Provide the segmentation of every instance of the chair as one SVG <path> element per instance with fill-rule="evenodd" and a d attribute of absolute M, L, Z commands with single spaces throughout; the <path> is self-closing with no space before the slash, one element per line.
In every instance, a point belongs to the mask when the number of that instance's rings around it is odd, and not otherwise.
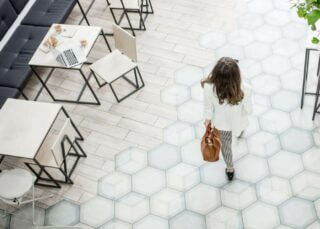
<path fill-rule="evenodd" d="M 30 172 L 24 169 L 17 168 L 19 169 L 5 170 L 0 172 L 0 199 L 4 202 L 9 205 L 18 207 L 18 206 L 32 202 L 33 203 L 32 207 L 33 211 L 33 224 L 35 224 L 34 215 L 34 203 L 36 200 L 40 200 L 52 197 L 54 195 L 42 196 L 44 197 L 35 198 L 34 185 L 34 178 Z M 24 196 L 32 189 L 32 199 L 28 199 L 24 200 Z"/>
<path fill-rule="evenodd" d="M 312 120 L 316 119 L 315 118 L 315 115 L 318 113 L 320 113 L 320 105 L 319 101 L 320 93 L 320 74 L 318 71 L 318 78 L 317 87 L 315 95 L 316 96 L 314 106 Z"/>
<path fill-rule="evenodd" d="M 146 4 L 144 4 L 144 0 L 107 0 L 108 5 L 111 13 L 114 20 L 115 24 L 120 25 L 120 24 L 125 16 L 128 22 L 129 26 L 130 27 L 121 27 L 124 29 L 130 29 L 131 31 L 133 36 L 135 36 L 135 30 L 146 30 L 145 21 L 149 13 L 149 6 L 151 6 L 151 10 L 150 13 L 152 12 L 153 14 L 153 9 L 150 0 L 146 0 Z M 133 27 L 133 26 L 128 13 L 137 13 L 139 16 L 139 27 Z M 122 12 L 121 16 L 120 17 L 118 21 L 114 13 L 114 10 L 121 10 Z M 144 10 L 144 7 L 146 7 L 146 10 Z M 143 14 L 145 14 L 145 17 L 143 17 Z"/>
<path fill-rule="evenodd" d="M 36 179 L 35 184 L 45 186 L 61 188 L 58 183 L 62 183 L 73 184 L 73 181 L 71 180 L 71 176 L 81 156 L 82 157 L 86 157 L 86 155 L 79 143 L 76 133 L 73 128 L 71 121 L 68 117 L 59 133 L 60 134 L 49 133 L 45 141 L 40 148 L 35 158 L 38 164 L 25 162 L 29 169 L 36 175 Z M 52 177 L 46 178 L 42 176 L 45 168 L 52 168 L 57 169 L 61 172 L 64 177 L 64 180 L 59 180 Z M 70 169 L 66 159 L 68 156 L 75 156 L 76 159 Z M 40 182 L 41 181 L 52 182 L 56 185 L 51 185 Z M 33 167 L 35 166 L 41 167 L 38 173 Z M 76 153 L 71 153 L 71 149 Z"/>
<path fill-rule="evenodd" d="M 114 24 L 113 29 L 116 49 L 112 52 L 89 66 L 92 73 L 100 88 L 107 84 L 108 84 L 118 103 L 122 101 L 129 96 L 141 89 L 145 85 L 143 80 L 139 69 L 137 64 L 137 60 L 136 41 L 134 37 L 120 27 Z M 122 78 L 135 88 L 133 91 L 119 99 L 112 85 L 116 80 L 120 79 Z M 126 77 L 126 74 L 133 71 L 134 73 L 135 83 Z M 104 81 L 102 84 L 98 79 L 98 77 Z M 141 86 L 139 83 L 139 78 L 141 82 Z"/>

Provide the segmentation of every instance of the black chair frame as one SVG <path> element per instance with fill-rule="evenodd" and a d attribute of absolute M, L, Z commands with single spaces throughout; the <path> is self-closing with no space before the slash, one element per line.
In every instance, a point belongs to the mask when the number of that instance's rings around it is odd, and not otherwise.
<path fill-rule="evenodd" d="M 94 71 L 90 69 L 91 71 L 91 73 L 94 77 L 97 83 L 100 88 L 107 84 L 108 84 L 112 92 L 115 97 L 116 101 L 119 103 L 125 99 L 138 91 L 145 86 L 142 76 L 138 67 L 137 65 L 136 67 L 123 74 L 111 82 L 106 82 L 102 83 L 99 81 L 97 76 Z M 122 78 L 135 88 L 134 90 L 121 98 L 119 98 L 114 89 L 112 85 L 112 83 L 113 83 L 121 78 Z M 135 82 L 133 82 L 125 76 L 130 72 L 132 71 L 134 72 Z M 141 86 L 139 83 L 139 78 L 141 82 Z"/>
<path fill-rule="evenodd" d="M 60 168 L 58 168 L 61 173 L 63 174 L 64 178 L 64 180 L 60 180 L 56 179 L 49 174 L 45 169 L 47 166 L 40 165 L 40 163 L 35 160 L 36 163 L 29 163 L 25 162 L 25 164 L 35 175 L 36 176 L 35 185 L 39 185 L 42 186 L 59 188 L 61 187 L 60 183 L 67 184 L 73 184 L 71 177 L 81 157 L 87 157 L 86 153 L 84 151 L 78 142 L 78 139 L 76 139 L 72 142 L 66 134 L 61 142 L 61 145 L 63 160 L 62 164 Z M 72 165 L 70 169 L 68 169 L 67 164 L 67 157 L 69 156 L 77 157 L 76 158 Z M 65 145 L 66 141 L 70 146 L 68 150 L 67 151 Z M 38 172 L 32 167 L 36 167 L 35 166 L 39 167 L 40 170 Z M 48 177 L 42 177 L 43 173 Z M 71 149 L 75 152 L 74 153 L 70 153 Z M 47 184 L 51 182 L 53 183 L 53 185 Z"/>

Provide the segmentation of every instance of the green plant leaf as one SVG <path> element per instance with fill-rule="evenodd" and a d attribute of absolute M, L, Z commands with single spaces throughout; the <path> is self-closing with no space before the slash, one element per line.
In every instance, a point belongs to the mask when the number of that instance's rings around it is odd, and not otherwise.
<path fill-rule="evenodd" d="M 320 18 L 320 10 L 316 9 L 312 10 L 309 14 L 306 15 L 307 19 L 309 25 L 315 24 Z"/>
<path fill-rule="evenodd" d="M 312 43 L 315 44 L 319 44 L 320 41 L 317 37 L 313 37 L 312 39 Z"/>
<path fill-rule="evenodd" d="M 303 7 L 298 7 L 297 13 L 298 17 L 303 18 L 306 16 L 306 9 Z"/>
<path fill-rule="evenodd" d="M 317 29 L 315 24 L 312 24 L 311 26 L 311 30 L 313 31 L 317 31 L 315 30 Z"/>

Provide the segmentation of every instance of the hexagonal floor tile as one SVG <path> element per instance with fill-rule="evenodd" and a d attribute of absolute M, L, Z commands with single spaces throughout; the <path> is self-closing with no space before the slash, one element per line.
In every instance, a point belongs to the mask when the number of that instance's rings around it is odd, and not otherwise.
<path fill-rule="evenodd" d="M 177 121 L 179 122 L 176 122 L 167 127 L 164 131 L 163 138 L 164 142 L 174 145 L 179 146 L 181 146 L 187 143 L 193 139 L 195 138 L 195 133 L 194 129 L 190 124 L 183 122 Z"/>
<path fill-rule="evenodd" d="M 5 223 L 6 223 L 7 219 L 10 226 L 11 227 L 4 227 L 4 229 L 10 228 L 11 229 L 19 228 L 28 229 L 32 229 L 34 228 L 33 221 L 32 208 L 32 204 L 28 204 L 23 206 L 19 209 L 12 213 L 11 217 L 9 217 L 1 218 L 0 222 L 0 226 Z M 35 221 L 37 225 L 44 225 L 45 221 L 45 210 L 41 208 L 37 207 L 35 209 Z M 1 215 L 0 213 L 0 217 L 4 216 L 4 215 L 3 211 Z"/>
<path fill-rule="evenodd" d="M 183 193 L 172 189 L 166 188 L 152 196 L 150 200 L 150 205 L 151 213 L 158 216 L 166 218 L 169 218 L 177 214 L 185 209 L 185 201 Z"/>
<path fill-rule="evenodd" d="M 201 68 L 189 65 L 186 66 L 180 69 L 175 72 L 175 77 L 176 83 L 187 86 L 191 86 L 195 84 L 196 83 L 200 83 L 200 82 L 203 77 L 203 72 Z"/>
<path fill-rule="evenodd" d="M 202 88 L 200 83 L 198 84 L 196 84 L 191 87 L 191 95 L 192 99 L 196 101 L 201 102 L 203 101 L 203 88 Z"/>
<path fill-rule="evenodd" d="M 5 213 L 3 209 L 2 211 L 0 208 L 0 215 L 1 219 L 0 224 L 0 228 L 9 228 L 10 222 L 10 215 Z M 43 222 L 42 223 L 43 225 Z"/>
<path fill-rule="evenodd" d="M 184 211 L 170 220 L 170 228 L 173 229 L 196 229 L 194 228 L 201 229 L 206 229 L 206 225 L 204 217 L 198 214 L 188 211 Z"/>
<path fill-rule="evenodd" d="M 278 26 L 283 26 L 290 22 L 291 18 L 290 12 L 289 14 L 287 9 L 286 11 L 280 10 L 272 10 L 264 16 L 266 22 L 271 25 Z"/>
<path fill-rule="evenodd" d="M 239 61 L 240 70 L 241 68 L 242 77 L 244 77 L 246 79 L 251 79 L 256 76 L 262 73 L 262 69 L 261 65 L 258 61 L 250 59 L 245 59 L 240 62 Z"/>
<path fill-rule="evenodd" d="M 254 186 L 239 180 L 234 180 L 233 182 L 224 186 L 222 190 L 221 191 L 221 198 L 223 205 L 234 209 L 241 210 L 245 208 L 257 200 L 256 194 Z"/>
<path fill-rule="evenodd" d="M 303 153 L 312 147 L 314 143 L 312 137 L 311 132 L 296 128 L 290 128 L 285 132 L 280 135 L 280 139 L 282 147 L 286 150 L 291 152 L 298 153 Z"/>
<path fill-rule="evenodd" d="M 249 153 L 249 152 L 246 139 L 244 138 L 235 138 L 235 136 L 232 140 L 232 148 L 233 160 L 234 162 L 238 160 L 244 156 Z"/>
<path fill-rule="evenodd" d="M 241 28 L 246 29 L 253 30 L 259 27 L 264 23 L 263 21 L 263 17 L 261 15 L 254 13 L 247 13 L 238 18 L 238 20 L 237 20 L 240 27 Z"/>
<path fill-rule="evenodd" d="M 98 229 L 132 229 L 132 226 L 129 224 L 125 222 L 118 220 L 111 220 L 111 221 L 105 224 L 101 227 Z"/>
<path fill-rule="evenodd" d="M 312 120 L 313 109 L 314 108 L 305 106 L 303 109 L 297 108 L 299 109 L 294 110 L 291 114 L 292 121 L 294 126 L 300 128 L 311 131 L 312 130 L 318 126 L 320 126 L 319 124 L 319 120 L 318 119 Z"/>
<path fill-rule="evenodd" d="M 272 1 L 254 0 L 248 3 L 248 10 L 249 12 L 253 12 L 261 14 L 264 14 L 272 10 L 273 9 L 273 5 Z"/>
<path fill-rule="evenodd" d="M 216 31 L 217 32 L 210 32 L 205 34 L 200 37 L 200 45 L 205 48 L 215 49 L 225 44 L 226 42 L 226 37 L 225 33 Z"/>
<path fill-rule="evenodd" d="M 136 148 L 130 148 L 118 154 L 115 159 L 116 169 L 120 171 L 129 174 L 133 174 L 147 166 L 147 153 L 143 150 Z"/>
<path fill-rule="evenodd" d="M 179 191 L 185 191 L 191 188 L 196 185 L 200 182 L 200 177 L 199 170 L 197 167 L 183 163 L 179 163 L 179 164 L 175 166 L 167 171 L 167 186 L 171 188 L 175 189 Z"/>
<path fill-rule="evenodd" d="M 303 171 L 303 166 L 302 161 L 300 156 L 294 153 L 289 152 L 285 151 L 280 151 L 280 152 L 274 155 L 270 158 L 268 159 L 269 161 L 269 167 L 271 174 L 279 176 L 285 178 L 289 179 L 290 178 L 302 171 Z"/>
<path fill-rule="evenodd" d="M 148 157 L 149 161 L 149 165 L 156 168 L 165 170 L 170 168 L 179 163 L 181 159 L 180 157 L 180 153 L 178 148 L 174 146 L 166 144 L 161 144 L 156 148 L 149 152 Z"/>
<path fill-rule="evenodd" d="M 252 155 L 246 155 L 246 156 L 242 158 L 238 161 L 235 164 L 235 176 L 240 179 L 248 182 L 255 183 L 267 176 L 269 174 L 268 167 L 266 160 L 260 157 L 259 157 Z"/>
<path fill-rule="evenodd" d="M 277 110 L 272 110 L 274 109 L 267 111 L 260 119 L 260 124 L 262 129 L 270 132 L 278 134 L 283 132 L 291 126 L 291 121 L 290 117 L 288 113 Z"/>
<path fill-rule="evenodd" d="M 313 201 L 319 198 L 320 198 L 320 175 L 318 174 L 307 171 L 305 171 L 295 176 L 291 181 L 292 189 L 294 194 L 299 197 Z"/>
<path fill-rule="evenodd" d="M 243 211 L 242 216 L 243 214 L 243 220 L 245 228 L 257 228 L 262 229 L 264 228 L 268 229 L 273 228 L 281 223 L 280 222 L 280 221 L 277 208 L 259 201 L 258 201 Z"/>
<path fill-rule="evenodd" d="M 217 228 L 226 229 L 230 228 L 235 229 L 241 229 L 243 228 L 242 219 L 240 214 L 239 211 L 234 210 L 226 207 L 220 207 L 206 216 L 206 220 L 208 229 L 215 229 Z"/>
<path fill-rule="evenodd" d="M 320 126 L 318 127 L 312 131 L 313 139 L 316 146 L 320 146 Z"/>
<path fill-rule="evenodd" d="M 279 75 L 283 74 L 291 68 L 291 64 L 289 60 L 286 58 L 279 55 L 274 55 L 270 56 L 262 62 L 262 66 L 264 71 L 269 74 L 275 75 Z"/>
<path fill-rule="evenodd" d="M 281 84 L 278 77 L 277 77 L 270 75 L 260 75 L 252 79 L 252 87 L 254 92 L 257 92 L 266 95 L 271 95 L 277 92 L 281 88 Z"/>
<path fill-rule="evenodd" d="M 201 121 L 200 122 L 196 124 L 195 129 L 195 134 L 197 139 L 202 139 L 203 136 L 205 132 L 205 128 L 204 123 L 205 122 Z M 320 134 L 320 131 L 319 132 Z"/>
<path fill-rule="evenodd" d="M 273 107 L 286 112 L 290 112 L 298 108 L 300 103 L 300 97 L 298 93 L 291 91 L 285 90 L 281 90 L 274 94 L 271 98 L 271 102 Z"/>
<path fill-rule="evenodd" d="M 114 217 L 114 202 L 100 196 L 97 196 L 80 205 L 80 221 L 83 223 L 93 227 L 97 227 L 101 226 L 110 220 Z"/>
<path fill-rule="evenodd" d="M 133 225 L 133 229 L 152 229 L 150 228 L 157 229 L 167 229 L 169 228 L 169 224 L 168 220 L 166 220 L 157 216 L 152 215 L 148 215 L 148 216 L 144 218 L 138 222 Z"/>
<path fill-rule="evenodd" d="M 291 39 L 300 39 L 305 38 L 305 35 L 307 31 L 307 28 L 302 24 L 304 23 L 299 23 L 291 22 L 283 27 L 283 33 L 284 37 Z"/>
<path fill-rule="evenodd" d="M 130 176 L 120 172 L 112 172 L 112 173 L 106 176 L 99 180 L 98 187 L 98 192 L 100 195 L 110 199 L 117 199 L 125 195 L 131 191 L 131 178 Z"/>
<path fill-rule="evenodd" d="M 149 204 L 149 200 L 146 196 L 136 193 L 132 192 L 123 197 L 115 203 L 115 215 L 117 218 L 130 223 L 134 223 L 141 219 L 150 213 Z"/>
<path fill-rule="evenodd" d="M 260 131 L 248 138 L 248 145 L 250 153 L 260 156 L 264 157 L 268 157 L 280 151 L 281 146 L 280 143 L 278 136 L 267 132 L 261 131 Z"/>
<path fill-rule="evenodd" d="M 320 224 L 319 220 L 315 222 L 314 223 L 307 227 L 307 229 L 319 229 L 320 228 Z"/>
<path fill-rule="evenodd" d="M 201 179 L 202 183 L 203 183 L 214 186 L 215 187 L 221 187 L 227 183 L 228 183 L 227 176 L 226 178 L 225 170 L 226 166 L 224 162 L 223 163 L 221 159 L 219 161 L 214 163 L 210 163 L 203 165 L 200 169 Z"/>
<path fill-rule="evenodd" d="M 203 159 L 201 150 L 200 149 L 200 140 L 196 139 L 188 143 L 181 148 L 181 151 L 182 161 L 188 164 L 190 164 L 198 167 L 206 163 Z"/>
<path fill-rule="evenodd" d="M 189 99 L 190 99 L 190 93 L 189 89 L 185 86 L 181 85 L 173 85 L 171 86 L 166 88 L 161 91 L 161 98 L 162 102 L 171 105 L 179 105 L 185 102 Z"/>
<path fill-rule="evenodd" d="M 234 58 L 239 60 L 244 58 L 244 51 L 243 47 L 237 45 L 227 44 L 215 50 L 215 53 L 218 59 L 225 56 Z"/>
<path fill-rule="evenodd" d="M 199 102 L 191 100 L 179 106 L 177 110 L 178 114 L 178 119 L 182 121 L 189 122 L 187 123 L 195 124 L 203 119 L 203 117 L 202 112 L 194 112 L 197 111 L 201 111 L 202 108 L 203 110 L 203 104 Z"/>
<path fill-rule="evenodd" d="M 250 30 L 242 29 L 237 29 L 239 30 L 234 30 L 229 33 L 228 34 L 228 39 L 231 44 L 242 46 L 245 46 L 249 44 L 253 41 L 253 35 L 251 31 Z"/>
<path fill-rule="evenodd" d="M 190 190 L 185 194 L 186 202 L 186 208 L 194 212 L 204 215 L 208 214 L 211 211 L 215 209 L 221 205 L 220 194 L 219 190 L 211 186 L 203 184 L 200 184 Z"/>
<path fill-rule="evenodd" d="M 258 118 L 252 115 L 248 117 L 249 124 L 248 125 L 245 129 L 243 135 L 244 137 L 248 137 L 254 134 L 258 131 L 259 131 L 260 127 L 259 123 Z"/>
<path fill-rule="evenodd" d="M 254 34 L 257 40 L 263 42 L 275 42 L 276 40 L 280 39 L 281 36 L 281 32 L 280 28 L 274 26 L 266 25 L 262 25 L 254 31 Z"/>
<path fill-rule="evenodd" d="M 132 181 L 132 187 L 133 191 L 149 196 L 160 190 L 165 187 L 166 183 L 166 181 L 165 172 L 162 171 L 151 167 L 147 167 L 134 175 L 133 174 Z"/>
<path fill-rule="evenodd" d="M 253 115 L 258 116 L 260 116 L 268 110 L 270 109 L 271 105 L 269 97 L 265 95 L 256 93 L 253 93 L 252 97 L 253 107 Z"/>
<path fill-rule="evenodd" d="M 320 199 L 318 199 L 318 200 L 314 202 L 315 207 L 316 209 L 317 215 L 320 219 Z"/>
<path fill-rule="evenodd" d="M 290 226 L 294 228 L 304 228 L 311 223 L 316 220 L 317 216 L 313 205 L 312 202 L 307 201 L 299 198 L 293 197 L 281 205 L 279 209 L 281 220 L 284 224 Z"/>
<path fill-rule="evenodd" d="M 312 148 L 303 154 L 303 162 L 306 169 L 315 172 L 320 173 L 320 148 L 318 147 L 314 147 Z"/>
<path fill-rule="evenodd" d="M 301 88 L 301 82 L 300 82 L 302 74 L 303 74 L 302 71 L 296 70 L 297 69 L 293 69 L 280 76 L 280 77 L 282 85 L 284 89 L 290 90 L 298 92 L 300 92 Z M 302 110 L 305 110 L 306 106 L 305 108 Z M 301 110 L 300 108 L 299 110 Z"/>
<path fill-rule="evenodd" d="M 276 42 L 276 43 L 272 45 L 273 52 L 276 54 L 290 57 L 301 50 L 300 49 L 299 43 L 293 40 L 289 39 L 281 39 Z"/>
<path fill-rule="evenodd" d="M 273 205 L 278 205 L 280 204 L 291 197 L 292 195 L 289 181 L 285 179 L 273 176 L 267 178 L 263 180 L 257 184 L 257 192 L 260 200 Z"/>
<path fill-rule="evenodd" d="M 79 205 L 76 204 L 69 201 L 63 200 L 58 203 L 46 209 L 45 222 L 46 225 L 50 225 L 55 226 L 59 225 L 66 226 L 71 226 L 76 224 L 79 223 L 80 219 L 80 209 Z"/>
<path fill-rule="evenodd" d="M 254 59 L 261 60 L 271 55 L 272 51 L 272 49 L 270 45 L 266 43 L 256 41 L 249 44 L 249 45 L 245 47 L 245 53 L 246 57 Z"/>

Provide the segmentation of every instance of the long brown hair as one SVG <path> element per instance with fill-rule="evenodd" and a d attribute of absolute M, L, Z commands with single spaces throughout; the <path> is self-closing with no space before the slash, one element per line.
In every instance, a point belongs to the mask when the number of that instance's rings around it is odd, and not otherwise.
<path fill-rule="evenodd" d="M 207 78 L 201 82 L 202 88 L 204 85 L 204 83 L 209 83 L 215 86 L 213 90 L 215 90 L 219 100 L 219 104 L 223 104 L 226 99 L 227 103 L 233 105 L 237 105 L 243 100 L 244 94 L 241 88 L 241 79 L 240 70 L 236 60 L 229 57 L 221 57 Z"/>

